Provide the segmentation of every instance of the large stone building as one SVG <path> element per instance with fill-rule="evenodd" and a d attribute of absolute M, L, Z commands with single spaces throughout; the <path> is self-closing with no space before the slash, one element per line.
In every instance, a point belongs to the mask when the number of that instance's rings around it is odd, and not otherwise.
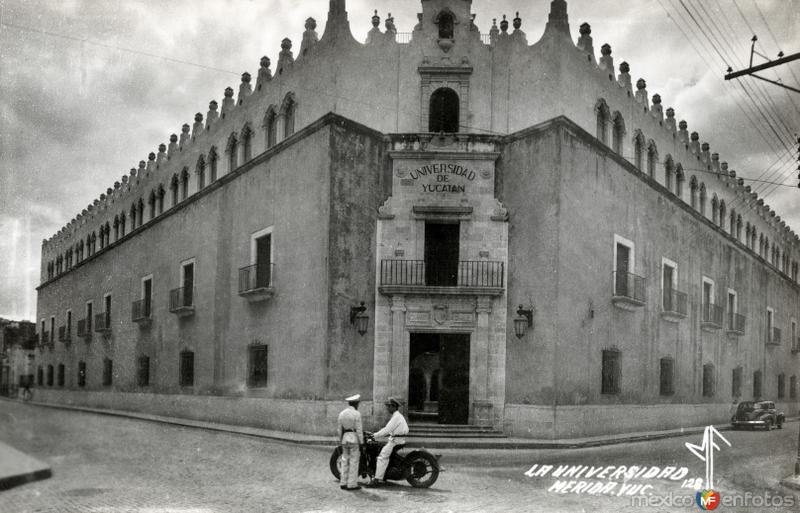
<path fill-rule="evenodd" d="M 332 0 L 322 38 L 310 18 L 296 57 L 287 38 L 274 68 L 264 56 L 254 86 L 246 73 L 236 94 L 228 87 L 219 111 L 216 102 L 109 189 L 43 245 L 38 304 L 42 368 L 64 368 L 65 376 L 36 395 L 49 401 L 136 410 L 315 433 L 330 433 L 343 396 L 361 391 L 369 423 L 381 421 L 382 409 L 372 407 L 392 394 L 406 399 L 413 420 L 491 426 L 510 435 L 558 438 L 726 421 L 732 397 L 773 399 L 789 412 L 797 411 L 800 240 L 684 122 L 639 80 L 633 85 L 627 62 L 615 70 L 610 48 L 604 44 L 597 61 L 588 24 L 581 25 L 577 45 L 571 37 L 565 0 L 553 0 L 545 32 L 531 45 L 518 17 L 482 35 L 474 23 L 470 0 L 425 0 L 412 33 L 397 33 L 391 18 L 382 30 L 377 15 L 364 45 L 351 36 L 344 0 Z"/>

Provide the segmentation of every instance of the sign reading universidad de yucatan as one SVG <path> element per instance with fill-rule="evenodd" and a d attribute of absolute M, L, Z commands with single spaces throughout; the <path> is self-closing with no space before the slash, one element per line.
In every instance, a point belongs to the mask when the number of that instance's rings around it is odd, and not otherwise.
<path fill-rule="evenodd" d="M 420 183 L 423 192 L 432 193 L 466 193 L 466 183 L 474 181 L 477 175 L 475 171 L 455 163 L 432 163 L 421 166 L 410 171 L 408 177 L 415 183 Z"/>

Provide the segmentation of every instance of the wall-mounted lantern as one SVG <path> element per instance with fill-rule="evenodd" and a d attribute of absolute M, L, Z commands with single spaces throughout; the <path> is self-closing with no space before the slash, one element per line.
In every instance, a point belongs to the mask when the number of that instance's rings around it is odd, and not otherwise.
<path fill-rule="evenodd" d="M 351 325 L 355 325 L 357 332 L 362 336 L 366 333 L 368 325 L 369 316 L 365 313 L 366 309 L 365 302 L 361 301 L 359 306 L 351 307 L 350 318 Z"/>
<path fill-rule="evenodd" d="M 527 328 L 532 327 L 533 325 L 533 307 L 526 309 L 520 304 L 517 311 L 517 316 L 514 320 L 514 326 L 515 334 L 520 340 L 525 335 Z"/>

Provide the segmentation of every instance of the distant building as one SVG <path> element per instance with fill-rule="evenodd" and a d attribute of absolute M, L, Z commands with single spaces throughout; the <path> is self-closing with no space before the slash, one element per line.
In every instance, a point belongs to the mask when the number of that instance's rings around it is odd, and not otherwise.
<path fill-rule="evenodd" d="M 683 122 L 621 64 L 617 73 L 607 44 L 597 61 L 589 26 L 583 23 L 576 45 L 570 35 L 566 1 L 553 0 L 545 33 L 530 45 L 518 16 L 481 35 L 466 0 L 425 0 L 412 33 L 398 33 L 389 18 L 382 31 L 376 14 L 365 45 L 351 37 L 344 0 L 332 0 L 323 37 L 309 18 L 296 60 L 289 40 L 284 40 L 275 68 L 264 56 L 254 85 L 245 73 L 237 95 L 228 87 L 219 111 L 216 102 L 109 189 L 43 245 L 38 303 L 40 399 L 330 434 L 343 397 L 360 391 L 368 423 L 382 420 L 381 402 L 391 395 L 405 398 L 412 420 L 490 426 L 511 435 L 555 438 L 725 422 L 732 397 L 773 399 L 789 412 L 797 409 L 800 240 L 794 232 Z"/>
<path fill-rule="evenodd" d="M 27 383 L 33 384 L 33 372 L 36 344 L 35 323 L 28 321 L 13 321 L 0 318 L 0 396 L 7 396 L 12 394 L 16 387 L 23 386 Z"/>

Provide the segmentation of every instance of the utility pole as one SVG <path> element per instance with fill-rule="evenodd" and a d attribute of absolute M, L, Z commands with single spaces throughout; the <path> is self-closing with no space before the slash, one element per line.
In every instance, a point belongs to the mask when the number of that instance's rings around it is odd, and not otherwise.
<path fill-rule="evenodd" d="M 729 80 L 743 76 L 748 75 L 779 86 L 800 94 L 800 89 L 794 88 L 773 80 L 755 74 L 755 72 L 781 65 L 795 60 L 800 59 L 800 52 L 788 56 L 784 56 L 783 52 L 779 52 L 777 60 L 771 60 L 767 57 L 755 51 L 754 47 L 758 38 L 754 35 L 752 39 L 750 59 L 749 67 L 743 70 L 733 72 L 731 67 L 728 68 L 727 73 L 724 77 L 725 80 Z M 756 54 L 769 61 L 759 65 L 753 66 L 753 55 Z"/>

